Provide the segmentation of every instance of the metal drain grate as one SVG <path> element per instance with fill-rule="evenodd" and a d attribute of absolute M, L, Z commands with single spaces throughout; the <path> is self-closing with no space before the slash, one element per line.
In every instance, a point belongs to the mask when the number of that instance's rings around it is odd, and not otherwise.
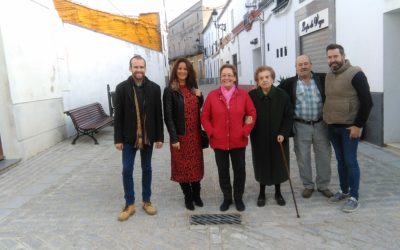
<path fill-rule="evenodd" d="M 241 224 L 241 215 L 239 214 L 201 214 L 197 215 L 191 215 L 190 218 L 190 224 L 193 225 L 209 225 L 230 224 Z"/>

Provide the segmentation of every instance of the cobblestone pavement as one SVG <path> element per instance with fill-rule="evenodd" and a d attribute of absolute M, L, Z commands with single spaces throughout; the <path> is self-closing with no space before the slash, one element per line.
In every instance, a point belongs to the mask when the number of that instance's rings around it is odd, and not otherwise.
<path fill-rule="evenodd" d="M 93 145 L 91 139 L 81 138 L 76 145 L 71 145 L 71 138 L 61 142 L 29 160 L 20 163 L 0 175 L 0 249 L 400 249 L 400 156 L 394 152 L 362 142 L 359 148 L 359 161 L 361 169 L 360 199 L 361 207 L 353 214 L 344 214 L 338 205 L 332 205 L 317 191 L 310 199 L 302 199 L 301 194 L 302 188 L 293 150 L 290 157 L 292 181 L 301 218 L 297 219 L 288 181 L 281 186 L 288 205 L 279 207 L 273 199 L 273 187 L 267 187 L 268 204 L 262 208 L 257 207 L 258 184 L 254 179 L 249 147 L 246 153 L 247 175 L 244 199 L 247 208 L 242 214 L 242 225 L 192 226 L 189 222 L 189 215 L 219 213 L 219 207 L 222 197 L 219 187 L 215 161 L 211 149 L 205 149 L 205 174 L 202 184 L 202 196 L 205 206 L 191 211 L 185 210 L 182 192 L 177 183 L 170 181 L 169 144 L 164 144 L 163 148 L 153 152 L 153 190 L 152 201 L 158 209 L 158 215 L 147 216 L 139 205 L 136 214 L 125 222 L 117 222 L 117 216 L 124 204 L 121 174 L 121 155 L 113 146 L 112 127 L 103 130 L 97 135 L 100 145 Z M 139 158 L 135 164 L 135 192 L 141 194 Z M 338 190 L 338 179 L 335 160 L 332 159 L 332 191 Z M 232 205 L 226 213 L 238 213 Z"/>

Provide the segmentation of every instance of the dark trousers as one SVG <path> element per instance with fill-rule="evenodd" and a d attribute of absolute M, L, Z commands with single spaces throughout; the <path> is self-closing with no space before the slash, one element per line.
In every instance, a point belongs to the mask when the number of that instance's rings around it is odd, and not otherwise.
<path fill-rule="evenodd" d="M 123 172 L 122 170 L 123 183 L 126 205 L 130 205 L 135 203 L 135 198 L 134 185 L 133 174 L 135 158 L 137 150 L 130 144 L 124 143 L 124 146 L 122 152 Z M 152 173 L 151 160 L 153 148 L 153 145 L 145 145 L 143 149 L 139 151 L 141 156 L 142 180 L 142 198 L 143 202 L 150 202 L 151 191 Z"/>
<path fill-rule="evenodd" d="M 236 148 L 238 149 L 226 150 L 214 149 L 216 162 L 218 168 L 219 180 L 220 187 L 223 194 L 225 200 L 232 200 L 232 187 L 230 179 L 230 165 L 229 158 L 231 159 L 233 171 L 234 178 L 233 179 L 233 198 L 236 200 L 241 200 L 244 192 L 245 182 L 246 177 L 245 164 L 245 148 Z"/>
<path fill-rule="evenodd" d="M 345 127 L 338 127 L 330 125 L 328 127 L 329 136 L 336 155 L 339 178 L 341 190 L 344 193 L 349 193 L 349 190 L 351 196 L 358 200 L 359 196 L 360 170 L 358 163 L 357 156 L 357 152 L 359 141 L 359 139 L 354 139 L 349 136 L 350 131 Z"/>

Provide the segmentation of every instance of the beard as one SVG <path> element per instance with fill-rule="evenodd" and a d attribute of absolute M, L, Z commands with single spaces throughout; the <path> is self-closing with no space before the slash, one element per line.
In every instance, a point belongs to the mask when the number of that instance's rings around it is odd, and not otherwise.
<path fill-rule="evenodd" d="M 140 72 L 136 72 L 132 75 L 133 77 L 136 81 L 140 81 L 143 80 L 144 76 L 144 74 Z"/>
<path fill-rule="evenodd" d="M 344 62 L 342 61 L 340 62 L 336 61 L 331 63 L 330 62 L 329 67 L 333 70 L 337 70 L 343 66 Z"/>

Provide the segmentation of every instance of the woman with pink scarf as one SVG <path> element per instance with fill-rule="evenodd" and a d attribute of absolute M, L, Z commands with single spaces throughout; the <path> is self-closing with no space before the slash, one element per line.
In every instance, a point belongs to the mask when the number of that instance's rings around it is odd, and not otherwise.
<path fill-rule="evenodd" d="M 245 205 L 243 202 L 243 196 L 246 176 L 245 167 L 245 149 L 248 143 L 248 137 L 254 125 L 256 118 L 256 111 L 252 101 L 246 91 L 237 88 L 237 72 L 234 65 L 226 64 L 220 68 L 220 87 L 209 93 L 204 104 L 201 116 L 201 122 L 210 140 L 210 147 L 214 149 L 216 162 L 218 168 L 219 182 L 223 195 L 223 201 L 220 207 L 220 211 L 224 211 L 228 210 L 230 205 L 235 201 L 235 206 L 238 211 L 245 211 Z M 233 192 L 230 177 L 230 159 L 232 163 L 233 173 Z"/>

